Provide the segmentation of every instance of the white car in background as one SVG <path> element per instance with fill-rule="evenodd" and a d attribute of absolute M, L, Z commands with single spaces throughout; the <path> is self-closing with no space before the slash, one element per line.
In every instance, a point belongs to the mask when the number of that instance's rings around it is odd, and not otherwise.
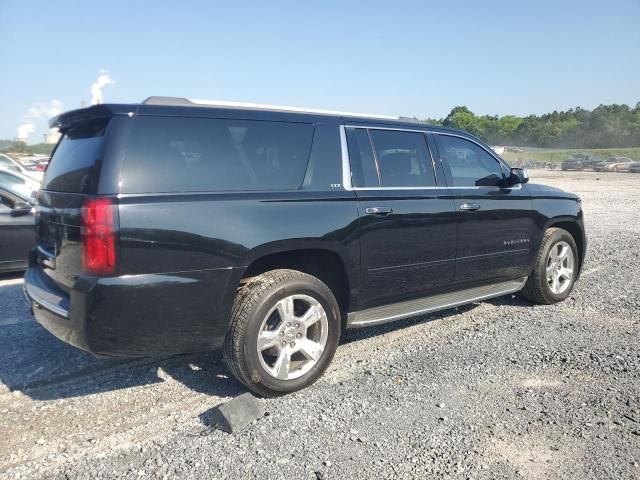
<path fill-rule="evenodd" d="M 0 168 L 0 188 L 8 191 L 23 197 L 29 198 L 32 203 L 34 203 L 36 198 L 37 193 L 40 188 L 40 181 L 15 171 L 4 168 Z"/>
<path fill-rule="evenodd" d="M 35 180 L 40 183 L 44 175 L 44 171 L 38 170 L 34 167 L 33 169 L 28 168 L 19 161 L 5 154 L 0 154 L 0 169 L 8 170 L 31 178 Z"/>

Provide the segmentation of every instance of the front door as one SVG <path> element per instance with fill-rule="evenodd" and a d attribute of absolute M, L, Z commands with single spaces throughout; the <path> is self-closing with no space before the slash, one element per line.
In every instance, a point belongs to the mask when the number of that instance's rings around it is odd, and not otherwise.
<path fill-rule="evenodd" d="M 456 226 L 453 216 L 454 204 L 446 189 L 438 186 L 433 162 L 424 132 L 378 128 L 346 128 L 353 186 L 356 193 L 360 222 L 361 264 L 362 271 L 358 310 L 426 296 L 445 290 L 453 277 L 455 262 Z"/>
<path fill-rule="evenodd" d="M 447 183 L 454 198 L 458 225 L 456 266 L 453 281 L 456 287 L 471 286 L 524 277 L 528 274 L 535 225 L 531 199 L 524 184 L 509 188 L 500 188 L 507 173 L 506 168 L 488 149 L 472 140 L 455 135 L 442 133 L 433 134 Z"/>

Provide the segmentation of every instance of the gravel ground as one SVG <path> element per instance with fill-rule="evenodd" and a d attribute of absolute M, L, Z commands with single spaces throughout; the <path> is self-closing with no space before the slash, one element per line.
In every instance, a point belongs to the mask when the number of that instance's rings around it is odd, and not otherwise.
<path fill-rule="evenodd" d="M 569 300 L 555 306 L 533 306 L 511 296 L 380 327 L 347 332 L 327 374 L 313 388 L 279 399 L 261 400 L 268 414 L 241 433 L 233 436 L 206 426 L 213 407 L 246 390 L 226 374 L 219 353 L 130 361 L 99 360 L 57 341 L 32 321 L 22 299 L 20 276 L 0 276 L 0 478 L 296 478 L 505 478 L 640 478 L 640 265 L 639 232 L 640 175 L 532 171 L 533 180 L 578 192 L 583 198 L 590 244 L 584 274 Z"/>

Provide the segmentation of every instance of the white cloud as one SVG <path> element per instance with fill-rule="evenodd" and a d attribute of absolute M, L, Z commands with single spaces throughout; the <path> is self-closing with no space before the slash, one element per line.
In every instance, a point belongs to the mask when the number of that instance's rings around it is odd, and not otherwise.
<path fill-rule="evenodd" d="M 53 99 L 48 102 L 36 104 L 28 109 L 22 121 L 23 123 L 17 128 L 16 137 L 22 140 L 28 141 L 29 137 L 36 131 L 36 123 L 40 120 L 49 118 L 62 113 L 64 106 L 63 102 Z"/>

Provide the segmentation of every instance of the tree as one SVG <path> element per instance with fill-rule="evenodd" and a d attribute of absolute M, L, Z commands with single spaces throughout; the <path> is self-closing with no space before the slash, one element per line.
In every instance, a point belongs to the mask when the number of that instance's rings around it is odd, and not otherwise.
<path fill-rule="evenodd" d="M 480 137 L 488 143 L 496 145 L 510 145 L 544 147 L 583 148 L 599 148 L 640 146 L 640 101 L 632 109 L 625 105 L 601 105 L 592 111 L 578 107 L 563 111 L 556 111 L 538 116 L 533 114 L 523 118 L 511 115 L 501 117 L 488 115 L 476 116 L 467 106 L 455 106 L 443 120 L 430 119 L 427 123 L 438 124 L 467 131 Z"/>

